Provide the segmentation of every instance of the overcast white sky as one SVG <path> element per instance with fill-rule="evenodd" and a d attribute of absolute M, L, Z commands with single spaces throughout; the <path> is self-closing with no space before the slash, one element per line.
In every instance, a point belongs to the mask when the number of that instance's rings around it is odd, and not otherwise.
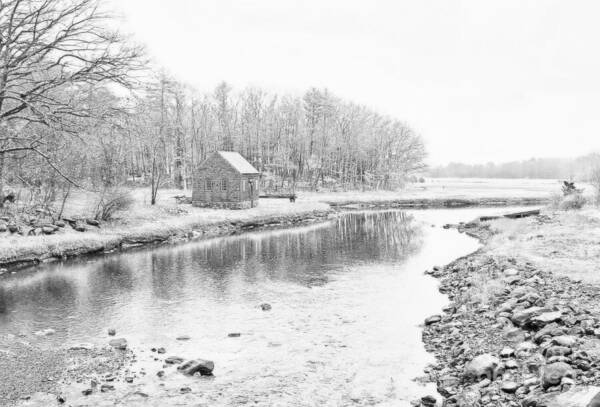
<path fill-rule="evenodd" d="M 285 93 L 300 93 L 310 86 L 326 87 L 336 94 L 406 121 L 425 137 L 431 165 L 453 161 L 480 162 L 546 157 L 574 156 L 600 150 L 600 1 L 450 0 L 115 0 L 126 19 L 125 29 L 134 33 L 137 40 L 145 43 L 152 56 L 176 77 L 209 92 L 223 79 L 239 90 L 250 85 Z"/>

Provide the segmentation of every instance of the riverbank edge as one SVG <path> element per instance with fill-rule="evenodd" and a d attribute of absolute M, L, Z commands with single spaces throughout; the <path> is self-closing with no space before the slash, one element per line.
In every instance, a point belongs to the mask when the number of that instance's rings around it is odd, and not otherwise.
<path fill-rule="evenodd" d="M 571 407 L 590 406 L 600 400 L 600 372 L 596 360 L 585 352 L 600 346 L 600 330 L 596 329 L 599 317 L 594 311 L 598 308 L 599 286 L 554 274 L 519 258 L 518 252 L 512 258 L 491 253 L 490 243 L 493 237 L 503 231 L 491 230 L 489 222 L 476 222 L 450 226 L 477 240 L 482 246 L 473 252 L 426 273 L 440 282 L 439 291 L 449 299 L 449 305 L 443 308 L 441 314 L 426 318 L 422 332 L 422 340 L 427 351 L 435 357 L 435 363 L 425 368 L 425 382 L 436 384 L 438 392 L 443 398 L 443 407 L 486 405 L 502 406 L 549 407 L 563 406 L 568 401 L 578 401 Z M 487 304 L 472 301 L 473 283 L 478 278 L 482 278 L 485 284 L 502 284 L 500 292 L 489 296 L 493 299 Z M 563 315 L 553 322 L 544 321 L 540 326 L 521 324 L 515 322 L 530 310 L 537 307 L 542 309 L 527 317 L 534 318 L 546 311 L 549 315 L 559 310 Z M 468 380 L 474 369 L 488 369 L 492 380 Z M 507 304 L 514 300 L 526 304 L 523 312 L 519 306 L 508 311 Z M 484 367 L 480 354 L 490 361 L 495 360 L 499 365 Z M 557 302 L 557 295 L 548 295 L 547 290 L 563 294 Z M 524 289 L 529 291 L 524 295 L 513 293 Z M 429 406 L 416 400 L 416 406 Z M 558 382 L 548 382 L 558 375 Z M 489 280 L 490 268 L 495 277 Z M 562 351 L 557 358 L 553 352 Z M 565 298 L 570 302 L 563 306 Z"/>
<path fill-rule="evenodd" d="M 336 217 L 338 211 L 331 208 L 325 210 L 310 210 L 306 212 L 283 215 L 263 216 L 248 220 L 232 221 L 224 221 L 213 223 L 198 223 L 192 222 L 179 229 L 166 228 L 147 234 L 132 235 L 128 234 L 114 234 L 106 235 L 102 242 L 93 242 L 97 244 L 81 244 L 69 247 L 58 244 L 41 252 L 29 251 L 9 259 L 0 259 L 0 267 L 7 272 L 13 272 L 43 263 L 58 261 L 90 256 L 98 256 L 115 253 L 138 250 L 148 247 L 166 244 L 173 244 L 233 235 L 244 232 L 265 229 L 286 228 L 329 219 Z"/>
<path fill-rule="evenodd" d="M 74 243 L 64 243 L 58 242 L 40 251 L 30 250 L 11 257 L 0 255 L 0 268 L 10 272 L 48 262 L 127 251 L 148 246 L 197 240 L 226 236 L 250 230 L 257 230 L 265 228 L 285 228 L 335 217 L 346 211 L 370 209 L 421 209 L 504 206 L 519 206 L 540 205 L 548 202 L 548 198 L 495 198 L 491 197 L 474 199 L 452 198 L 373 200 L 366 201 L 320 202 L 330 207 L 324 210 L 314 210 L 286 215 L 263 215 L 254 219 L 239 221 L 225 221 L 213 223 L 197 223 L 193 221 L 176 230 L 166 227 L 148 234 L 135 235 L 118 233 L 105 235 L 101 241 Z"/>

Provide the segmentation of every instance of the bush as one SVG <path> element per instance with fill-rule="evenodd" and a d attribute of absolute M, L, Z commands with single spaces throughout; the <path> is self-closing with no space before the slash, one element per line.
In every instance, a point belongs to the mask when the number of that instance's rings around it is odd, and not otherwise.
<path fill-rule="evenodd" d="M 104 191 L 100 197 L 96 206 L 94 217 L 93 219 L 105 221 L 110 220 L 116 212 L 128 210 L 133 204 L 134 200 L 129 193 L 120 191 Z"/>
<path fill-rule="evenodd" d="M 586 199 L 581 192 L 577 192 L 564 196 L 557 194 L 553 195 L 551 199 L 551 206 L 555 209 L 566 211 L 569 210 L 577 210 L 582 208 L 587 203 L 587 199 Z"/>

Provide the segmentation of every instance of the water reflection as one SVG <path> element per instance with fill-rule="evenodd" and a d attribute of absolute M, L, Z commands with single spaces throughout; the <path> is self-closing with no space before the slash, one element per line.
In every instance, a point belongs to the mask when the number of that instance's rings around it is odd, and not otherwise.
<path fill-rule="evenodd" d="M 106 343 L 106 327 L 113 327 L 139 349 L 163 345 L 176 354 L 206 357 L 216 361 L 216 377 L 203 391 L 207 402 L 217 400 L 226 405 L 240 396 L 278 400 L 274 405 L 292 405 L 291 401 L 310 399 L 304 406 L 326 401 L 335 393 L 340 400 L 374 400 L 373 405 L 409 399 L 421 393 L 412 379 L 419 374 L 428 357 L 422 347 L 418 325 L 426 315 L 436 312 L 445 301 L 435 288 L 436 282 L 422 274 L 424 268 L 449 261 L 476 248 L 474 241 L 453 231 L 425 227 L 412 216 L 399 211 L 350 214 L 330 222 L 289 230 L 264 231 L 89 260 L 42 266 L 30 271 L 0 279 L 0 330 L 15 333 L 54 328 L 57 334 L 38 339 L 48 346 L 73 342 Z M 262 302 L 273 303 L 273 311 L 265 313 L 256 306 Z M 173 339 L 182 332 L 191 336 L 193 341 L 182 343 Z M 236 341 L 226 340 L 228 332 L 243 332 Z"/>

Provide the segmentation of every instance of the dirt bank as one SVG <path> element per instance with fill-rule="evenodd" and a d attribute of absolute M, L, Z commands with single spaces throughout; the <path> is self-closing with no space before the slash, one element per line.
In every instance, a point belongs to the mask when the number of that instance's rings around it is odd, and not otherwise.
<path fill-rule="evenodd" d="M 584 223 L 580 216 L 591 216 L 593 212 L 574 213 L 544 213 L 540 217 L 518 220 L 501 220 L 468 225 L 464 231 L 481 239 L 484 245 L 478 252 L 429 273 L 440 280 L 440 291 L 448 295 L 451 302 L 442 314 L 426 320 L 423 338 L 427 349 L 435 354 L 437 363 L 425 370 L 431 381 L 437 383 L 439 393 L 445 397 L 445 406 L 534 406 L 539 407 L 596 406 L 590 402 L 600 391 L 600 359 L 600 287 L 589 281 L 582 281 L 577 273 L 570 277 L 552 271 L 551 265 L 566 263 L 566 258 L 576 259 L 597 232 L 598 223 L 592 219 Z M 570 245 L 569 253 L 563 250 L 553 263 L 549 258 L 539 262 L 531 254 L 543 236 L 554 236 L 557 227 L 572 231 L 561 236 Z M 545 250 L 552 252 L 561 249 L 556 243 Z M 597 271 L 598 259 L 597 255 L 586 261 L 595 263 Z"/>

